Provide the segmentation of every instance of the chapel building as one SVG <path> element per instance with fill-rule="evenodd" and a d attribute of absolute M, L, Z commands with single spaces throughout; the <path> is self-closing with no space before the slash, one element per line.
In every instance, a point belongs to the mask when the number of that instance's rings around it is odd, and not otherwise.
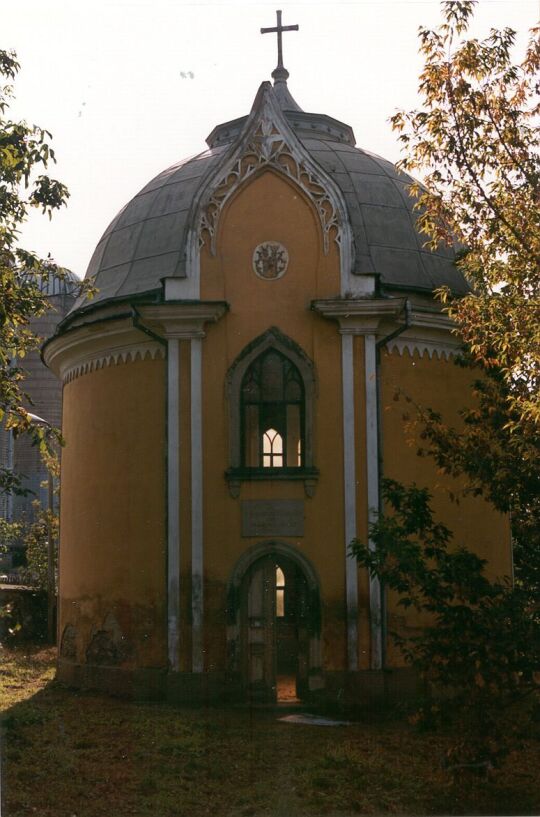
<path fill-rule="evenodd" d="M 478 497 L 451 503 L 449 482 L 408 443 L 397 389 L 453 422 L 470 399 L 471 372 L 453 365 L 459 342 L 432 291 L 445 284 L 458 296 L 469 290 L 448 248 L 429 253 L 416 229 L 410 178 L 380 157 L 357 147 L 351 127 L 327 115 L 304 112 L 291 96 L 281 59 L 270 83 L 262 82 L 249 115 L 214 127 L 201 154 L 166 169 L 142 189 L 113 220 L 95 250 L 86 275 L 98 289 L 92 300 L 80 299 L 44 349 L 44 360 L 64 381 L 59 614 L 59 678 L 73 685 L 177 700 L 216 699 L 349 698 L 360 702 L 385 693 L 406 694 L 415 684 L 387 631 L 415 632 L 422 624 L 413 611 L 405 612 L 348 554 L 351 539 L 367 540 L 369 523 L 381 509 L 381 476 L 430 487 L 438 516 L 454 531 L 456 542 L 474 546 L 496 576 L 512 572 L 508 522 Z"/>

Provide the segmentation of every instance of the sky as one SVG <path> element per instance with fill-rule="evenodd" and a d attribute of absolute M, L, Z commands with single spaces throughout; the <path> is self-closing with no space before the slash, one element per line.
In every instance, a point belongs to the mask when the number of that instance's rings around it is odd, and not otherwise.
<path fill-rule="evenodd" d="M 215 125 L 248 113 L 261 81 L 268 80 L 276 64 L 276 35 L 259 33 L 261 27 L 275 26 L 277 4 L 283 11 L 283 25 L 299 24 L 299 31 L 284 34 L 284 63 L 290 73 L 289 88 L 303 110 L 328 114 L 352 126 L 358 145 L 396 162 L 401 155 L 387 119 L 398 109 L 412 109 L 418 104 L 417 88 L 422 62 L 418 52 L 418 26 L 436 26 L 440 19 L 439 0 L 355 0 L 283 3 L 254 0 L 250 2 L 159 0 L 20 0 L 3 6 L 0 48 L 15 49 L 21 66 L 9 115 L 41 126 L 52 132 L 57 161 L 49 174 L 67 184 L 71 195 L 67 206 L 49 219 L 34 212 L 21 232 L 21 245 L 53 259 L 82 277 L 96 245 L 111 219 L 151 178 L 180 159 L 205 150 L 205 139 Z M 511 26 L 519 33 L 516 57 L 522 53 L 528 30 L 539 19 L 539 0 L 480 0 L 472 33 L 483 37 L 491 27 Z"/>

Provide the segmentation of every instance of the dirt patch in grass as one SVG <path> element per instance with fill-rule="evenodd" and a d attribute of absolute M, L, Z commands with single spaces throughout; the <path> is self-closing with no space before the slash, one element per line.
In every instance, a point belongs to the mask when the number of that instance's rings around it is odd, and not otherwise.
<path fill-rule="evenodd" d="M 4 813 L 8 817 L 37 814 L 44 817 L 201 817 L 206 814 L 215 817 L 299 817 L 392 814 L 430 815 L 441 814 L 536 814 L 540 808 L 539 785 L 540 745 L 529 740 L 490 782 L 471 777 L 452 783 L 440 768 L 439 759 L 445 750 L 445 738 L 421 734 L 402 722 L 358 723 L 344 727 L 319 727 L 280 723 L 274 713 L 237 708 L 181 709 L 159 704 L 140 704 L 89 694 L 77 694 L 53 683 L 52 650 L 1 651 L 0 682 L 3 716 L 3 771 Z"/>

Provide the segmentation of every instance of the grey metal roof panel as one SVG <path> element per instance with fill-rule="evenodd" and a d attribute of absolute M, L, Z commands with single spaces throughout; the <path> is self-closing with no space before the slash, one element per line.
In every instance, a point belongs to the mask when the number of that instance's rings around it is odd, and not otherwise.
<path fill-rule="evenodd" d="M 95 284 L 98 290 L 97 294 L 90 303 L 100 302 L 116 296 L 128 278 L 131 268 L 131 263 L 125 263 L 99 272 L 96 277 Z"/>
<path fill-rule="evenodd" d="M 332 142 L 332 149 L 338 152 L 347 152 L 356 150 L 358 149 L 354 147 L 349 144 L 336 142 L 336 143 Z"/>
<path fill-rule="evenodd" d="M 119 289 L 116 294 L 119 296 L 139 293 L 148 291 L 161 287 L 161 278 L 171 276 L 174 274 L 179 255 L 175 252 L 171 252 L 156 256 L 140 259 L 133 262 L 130 269 L 129 277 Z"/>
<path fill-rule="evenodd" d="M 393 247 L 376 246 L 371 248 L 371 253 L 376 271 L 380 274 L 382 280 L 387 286 L 398 285 L 415 289 L 419 288 L 427 290 L 433 290 L 432 283 L 421 262 L 420 255 L 417 251 L 400 249 Z"/>
<path fill-rule="evenodd" d="M 110 236 L 106 233 L 99 242 L 94 251 L 88 266 L 87 276 L 97 273 L 101 267 L 102 259 Z M 95 272 L 90 273 L 91 270 Z"/>
<path fill-rule="evenodd" d="M 333 149 L 331 144 L 321 139 L 309 138 L 300 136 L 300 140 L 306 149 L 310 151 L 310 152 L 315 150 L 330 151 Z"/>
<path fill-rule="evenodd" d="M 204 163 L 199 163 L 194 159 L 187 164 L 180 168 L 174 173 L 170 175 L 166 181 L 167 186 L 181 182 L 186 182 L 192 180 L 199 180 L 204 174 L 207 167 L 211 164 L 211 160 L 208 160 Z"/>
<path fill-rule="evenodd" d="M 359 173 L 351 171 L 350 176 L 359 203 L 364 204 L 383 205 L 389 207 L 403 208 L 403 201 L 394 181 L 383 176 L 363 173 Z"/>
<path fill-rule="evenodd" d="M 404 208 L 388 207 L 381 205 L 368 205 L 362 204 L 361 209 L 366 229 L 368 244 L 373 245 L 379 245 L 413 250 L 418 248 L 417 240 L 411 222 L 409 214 Z"/>
<path fill-rule="evenodd" d="M 131 205 L 131 201 L 124 205 L 121 209 L 115 216 L 105 230 L 103 234 L 102 238 L 104 238 L 112 233 L 117 226 L 122 216 L 125 212 Z"/>
<path fill-rule="evenodd" d="M 416 212 L 415 207 L 419 199 L 411 193 L 413 184 L 412 180 L 407 181 L 392 179 L 391 182 L 399 193 L 403 202 L 409 210 Z"/>
<path fill-rule="evenodd" d="M 354 149 L 350 149 L 347 151 L 339 151 L 339 159 L 345 168 L 349 171 L 363 172 L 369 174 L 381 175 L 381 170 L 379 166 L 372 157 L 363 152 L 358 151 Z"/>
<path fill-rule="evenodd" d="M 367 232 L 366 232 L 364 219 L 361 207 L 354 192 L 348 193 L 347 191 L 344 196 L 355 241 L 356 252 L 369 254 L 369 245 Z"/>
<path fill-rule="evenodd" d="M 337 183 L 343 193 L 355 193 L 353 182 L 348 172 L 333 172 L 332 175 L 333 180 Z"/>
<path fill-rule="evenodd" d="M 104 253 L 102 259 L 100 267 L 102 269 L 119 266 L 121 264 L 128 263 L 132 260 L 133 254 L 135 248 L 144 223 L 142 220 L 138 222 L 123 228 L 115 229 L 110 236 Z"/>
<path fill-rule="evenodd" d="M 346 170 L 339 160 L 334 151 L 311 150 L 309 155 L 325 170 L 330 173 L 341 172 Z"/>
<path fill-rule="evenodd" d="M 357 243 L 356 248 L 354 268 L 355 274 L 360 275 L 372 274 L 376 272 L 373 260 L 370 255 L 364 252 L 360 252 Z"/>
<path fill-rule="evenodd" d="M 142 194 L 138 194 L 121 212 L 117 218 L 115 225 L 115 229 L 117 229 L 138 223 L 142 219 L 144 219 L 151 208 L 158 193 L 159 188 Z"/>
<path fill-rule="evenodd" d="M 151 180 L 142 188 L 138 195 L 160 188 L 170 180 L 174 175 L 188 160 L 182 160 L 182 161 L 166 169 Z"/>
<path fill-rule="evenodd" d="M 178 274 L 183 262 L 185 228 L 193 199 L 205 175 L 223 152 L 223 148 L 205 151 L 190 159 L 179 162 L 165 170 L 148 183 L 116 216 L 106 230 L 91 259 L 86 275 L 93 278 L 98 291 L 90 303 L 98 303 L 120 295 L 149 291 L 160 286 L 160 279 L 166 276 Z M 87 303 L 84 297 L 75 304 L 74 311 Z"/>
<path fill-rule="evenodd" d="M 424 266 L 428 271 L 433 288 L 437 288 L 446 285 L 456 294 L 464 294 L 468 292 L 469 288 L 466 283 L 461 272 L 452 264 L 449 264 L 449 259 L 437 253 L 433 253 L 422 251 L 421 255 Z"/>
<path fill-rule="evenodd" d="M 390 162 L 375 154 L 369 154 L 369 157 L 377 164 L 381 171 L 383 173 L 399 181 L 403 181 L 410 180 L 410 177 Z"/>
<path fill-rule="evenodd" d="M 163 215 L 189 209 L 200 184 L 200 176 L 182 180 L 166 185 L 157 191 L 155 200 L 152 205 L 150 212 L 152 217 Z"/>
<path fill-rule="evenodd" d="M 160 255 L 166 253 L 178 251 L 180 240 L 183 234 L 183 229 L 188 216 L 188 211 L 184 210 L 179 212 L 155 217 L 150 217 L 143 223 L 140 236 L 132 255 L 132 260 Z"/>

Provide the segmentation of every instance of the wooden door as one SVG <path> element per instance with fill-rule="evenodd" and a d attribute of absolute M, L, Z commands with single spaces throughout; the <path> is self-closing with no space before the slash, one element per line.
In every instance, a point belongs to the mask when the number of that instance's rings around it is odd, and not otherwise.
<path fill-rule="evenodd" d="M 309 592 L 307 583 L 305 577 L 301 571 L 297 568 L 295 585 L 296 595 L 295 613 L 297 628 L 297 660 L 296 683 L 297 697 L 302 698 L 308 694 L 310 658 L 309 652 L 310 636 L 309 630 L 310 626 Z"/>
<path fill-rule="evenodd" d="M 244 675 L 248 696 L 252 701 L 271 702 L 276 701 L 276 643 L 275 622 L 276 570 L 274 561 L 270 558 L 261 560 L 254 565 L 248 575 L 244 607 Z"/>

